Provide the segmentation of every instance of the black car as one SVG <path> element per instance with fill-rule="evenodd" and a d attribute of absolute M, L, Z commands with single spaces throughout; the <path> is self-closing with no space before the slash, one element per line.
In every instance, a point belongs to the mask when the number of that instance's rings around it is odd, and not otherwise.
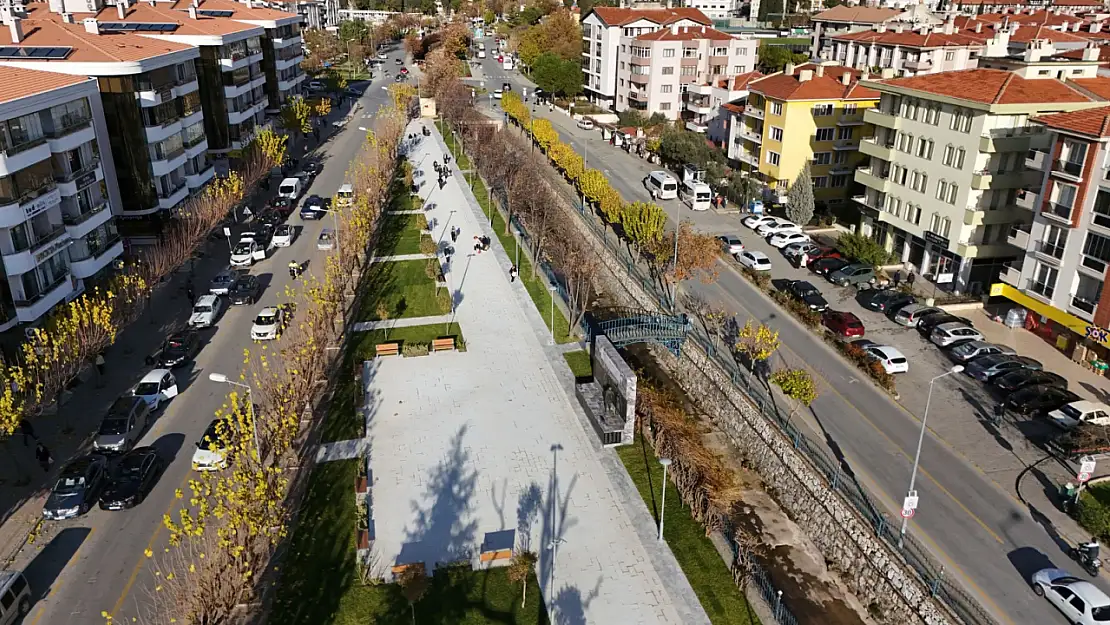
<path fill-rule="evenodd" d="M 264 249 L 268 249 L 272 242 L 274 230 L 274 226 L 266 223 L 259 223 L 253 229 L 254 235 L 253 240 Z"/>
<path fill-rule="evenodd" d="M 229 289 L 228 296 L 230 304 L 235 305 L 252 305 L 257 303 L 261 289 L 261 284 L 257 276 L 247 274 L 239 277 Z"/>
<path fill-rule="evenodd" d="M 994 387 L 1004 393 L 1012 393 L 1029 386 L 1050 386 L 1065 389 L 1069 388 L 1067 379 L 1061 376 L 1047 371 L 1031 369 L 1021 369 L 1023 370 L 1009 372 L 998 377 L 993 380 Z"/>
<path fill-rule="evenodd" d="M 160 350 L 157 360 L 157 365 L 162 368 L 174 368 L 182 365 L 193 359 L 200 350 L 201 346 L 199 338 L 195 330 L 188 329 L 175 332 L 165 340 Z"/>
<path fill-rule="evenodd" d="M 152 489 L 165 466 L 165 462 L 153 447 L 140 447 L 132 450 L 120 459 L 99 500 L 99 508 L 106 510 L 117 510 L 130 508 L 142 502 Z"/>
<path fill-rule="evenodd" d="M 833 272 L 838 270 L 850 264 L 847 260 L 840 258 L 823 258 L 811 263 L 808 268 L 815 273 L 822 276 L 827 276 Z"/>
<path fill-rule="evenodd" d="M 308 161 L 303 165 L 302 170 L 304 173 L 313 178 L 319 174 L 322 170 L 322 166 L 319 162 L 315 161 Z"/>
<path fill-rule="evenodd" d="M 77 517 L 87 512 L 98 500 L 105 486 L 108 464 L 105 456 L 95 455 L 87 455 L 71 461 L 64 467 L 43 508 L 43 515 L 45 519 L 59 520 Z"/>
<path fill-rule="evenodd" d="M 915 298 L 911 295 L 895 290 L 873 290 L 863 291 L 857 294 L 857 300 L 861 305 L 870 310 L 889 314 L 909 304 L 915 303 Z"/>
<path fill-rule="evenodd" d="M 276 213 L 281 215 L 286 218 L 294 212 L 294 202 L 291 198 L 285 197 L 278 197 L 270 201 L 269 208 Z"/>
<path fill-rule="evenodd" d="M 788 295 L 804 303 L 812 310 L 819 312 L 823 312 L 828 309 L 828 303 L 817 288 L 807 281 L 798 280 L 794 280 L 789 282 L 785 290 Z"/>
<path fill-rule="evenodd" d="M 1021 415 L 1042 415 L 1057 409 L 1069 403 L 1081 400 L 1079 396 L 1063 388 L 1047 384 L 1038 384 L 1036 385 L 1026 386 L 1010 394 L 1005 401 L 1007 408 Z"/>
<path fill-rule="evenodd" d="M 917 326 L 917 329 L 922 336 L 929 337 L 936 326 L 946 323 L 953 322 L 961 323 L 973 327 L 972 322 L 966 318 L 960 317 L 944 312 L 940 312 L 922 317 Z"/>
<path fill-rule="evenodd" d="M 885 302 L 885 306 L 882 310 L 884 314 L 893 319 L 898 310 L 906 306 L 917 303 L 916 298 L 912 295 L 902 292 L 895 292 L 895 295 Z"/>
<path fill-rule="evenodd" d="M 265 211 L 256 217 L 255 223 L 259 225 L 264 225 L 272 227 L 285 223 L 287 215 L 283 215 L 279 210 L 272 209 Z"/>

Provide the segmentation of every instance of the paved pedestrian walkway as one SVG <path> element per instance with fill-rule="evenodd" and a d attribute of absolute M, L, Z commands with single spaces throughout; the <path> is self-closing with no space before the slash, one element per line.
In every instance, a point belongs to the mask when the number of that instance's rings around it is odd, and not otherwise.
<path fill-rule="evenodd" d="M 436 254 L 425 254 L 418 253 L 414 254 L 406 254 L 374 257 L 371 262 L 395 262 L 417 260 L 421 260 L 435 258 Z"/>
<path fill-rule="evenodd" d="M 390 215 L 403 215 L 424 214 L 425 211 L 421 210 L 390 210 L 385 212 L 385 214 Z"/>
<path fill-rule="evenodd" d="M 321 444 L 317 447 L 316 462 L 327 462 L 364 457 L 368 455 L 371 443 L 369 439 L 354 439 Z"/>
<path fill-rule="evenodd" d="M 380 329 L 389 329 L 437 324 L 444 324 L 455 320 L 453 315 L 439 315 L 435 316 L 429 316 L 393 319 L 379 321 L 359 322 L 353 325 L 353 330 L 357 332 L 362 332 Z"/>
<path fill-rule="evenodd" d="M 468 351 L 439 353 L 435 357 L 381 359 L 367 388 L 367 434 L 374 446 L 369 452 L 374 480 L 376 551 L 384 565 L 424 562 L 429 566 L 463 559 L 475 561 L 490 533 L 514 531 L 516 545 L 538 553 L 541 591 L 560 623 L 708 624 L 708 619 L 665 544 L 654 541 L 654 524 L 638 494 L 610 450 L 602 449 L 562 380 L 570 375 L 559 352 L 545 350 L 548 331 L 522 285 L 508 281 L 509 258 L 499 246 L 462 176 L 454 175 L 443 189 L 427 185 L 421 193 L 435 219 L 434 236 L 443 240 L 452 226 L 462 227 L 462 240 L 488 233 L 495 241 L 492 252 L 459 254 L 445 270 Z M 416 163 L 440 160 L 447 149 L 431 123 L 416 121 L 407 131 L 418 133 L 425 124 L 434 133 L 409 156 Z"/>

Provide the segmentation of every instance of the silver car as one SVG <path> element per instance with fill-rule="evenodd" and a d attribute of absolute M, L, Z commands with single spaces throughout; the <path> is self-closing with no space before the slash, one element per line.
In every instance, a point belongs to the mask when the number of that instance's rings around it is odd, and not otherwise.
<path fill-rule="evenodd" d="M 150 411 L 148 403 L 139 397 L 131 395 L 118 398 L 103 419 L 93 444 L 96 450 L 103 453 L 122 453 L 131 449 L 140 437 L 146 426 Z"/>
<path fill-rule="evenodd" d="M 973 359 L 983 356 L 995 354 L 1016 354 L 1012 348 L 1005 346 L 991 343 L 984 341 L 974 340 L 954 346 L 949 353 L 950 358 L 959 363 L 965 363 Z"/>
<path fill-rule="evenodd" d="M 335 232 L 331 229 L 323 229 L 318 238 L 317 245 L 317 249 L 323 251 L 329 251 L 335 248 Z"/>
<path fill-rule="evenodd" d="M 898 310 L 893 320 L 900 325 L 907 327 L 916 327 L 921 319 L 927 315 L 943 311 L 936 307 L 919 304 L 910 304 Z"/>

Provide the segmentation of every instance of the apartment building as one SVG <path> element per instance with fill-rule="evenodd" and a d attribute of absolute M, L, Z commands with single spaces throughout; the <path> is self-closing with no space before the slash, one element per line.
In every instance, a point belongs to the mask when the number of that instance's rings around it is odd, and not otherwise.
<path fill-rule="evenodd" d="M 739 150 L 730 150 L 736 161 L 783 197 L 806 163 L 810 163 L 816 201 L 826 205 L 840 204 L 848 201 L 852 182 L 852 173 L 860 163 L 859 145 L 864 132 L 864 111 L 876 105 L 879 93 L 860 84 L 861 72 L 840 66 L 807 64 L 796 67 L 788 64 L 783 72 L 752 81 L 748 84 L 749 93 L 740 123 L 735 124 L 733 143 L 739 138 Z"/>
<path fill-rule="evenodd" d="M 96 79 L 8 67 L 0 69 L 0 169 L 0 257 L 4 278 L 0 282 L 0 331 L 41 319 L 54 307 L 79 295 L 85 289 L 85 281 L 99 276 L 124 250 L 114 224 L 112 208 L 120 202 L 112 156 L 107 147 L 108 128 L 98 94 Z"/>
<path fill-rule="evenodd" d="M 915 32 L 907 24 L 899 23 L 890 28 L 884 22 L 870 30 L 839 34 L 829 37 L 830 60 L 842 65 L 862 70 L 867 69 L 891 70 L 894 76 L 903 77 L 975 68 L 978 56 L 984 51 L 985 45 L 983 39 L 957 32 L 951 23 L 935 31 L 929 26 Z"/>
<path fill-rule="evenodd" d="M 684 102 L 683 118 L 688 130 L 705 133 L 708 140 L 725 148 L 730 145 L 731 121 L 742 109 L 748 94 L 748 87 L 751 82 L 764 76 L 760 71 L 751 71 L 729 78 L 720 80 L 713 84 L 692 84 L 687 86 Z"/>
<path fill-rule="evenodd" d="M 595 104 L 612 108 L 616 106 L 618 82 L 617 78 L 621 39 L 635 37 L 673 26 L 682 27 L 712 26 L 712 22 L 705 14 L 695 8 L 651 9 L 636 9 L 612 7 L 595 7 L 581 17 L 583 42 L 582 65 L 585 95 Z"/>
<path fill-rule="evenodd" d="M 861 142 L 860 151 L 870 160 L 854 175 L 865 190 L 854 198 L 861 211 L 861 230 L 882 243 L 913 270 L 942 289 L 976 293 L 987 290 L 1007 262 L 1015 258 L 1015 249 L 1006 241 L 1013 223 L 1024 221 L 1039 174 L 1026 169 L 1026 152 L 1045 135 L 1029 125 L 1030 116 L 1098 107 L 1098 99 L 1088 91 L 1106 82 L 1100 78 L 1081 79 L 1089 89 L 1051 77 L 1040 77 L 1032 67 L 1019 71 L 978 69 L 864 83 L 882 94 L 879 106 L 864 113 L 864 121 L 874 126 L 874 136 Z"/>
<path fill-rule="evenodd" d="M 705 26 L 690 27 L 673 24 L 668 28 L 630 37 L 620 37 L 615 110 L 636 109 L 649 116 L 658 112 L 674 121 L 684 116 L 684 104 L 694 108 L 689 117 L 697 127 L 705 127 L 708 115 L 715 113 L 711 95 L 686 91 L 690 85 L 711 84 L 754 70 L 758 43 L 755 39 L 738 38 Z"/>
<path fill-rule="evenodd" d="M 812 16 L 811 21 L 813 29 L 810 55 L 813 60 L 818 58 L 830 60 L 835 58 L 829 48 L 831 37 L 841 34 L 871 30 L 884 23 L 888 28 L 900 23 L 912 27 L 926 27 L 942 23 L 941 19 L 932 14 L 924 4 L 914 4 L 904 9 L 864 6 L 839 5 Z"/>
<path fill-rule="evenodd" d="M 324 29 L 328 24 L 326 15 L 327 7 L 325 2 L 314 0 L 292 0 L 288 1 L 276 0 L 259 0 L 255 5 L 282 12 L 300 16 L 303 27 L 310 29 Z"/>
<path fill-rule="evenodd" d="M 736 0 L 686 0 L 681 4 L 687 8 L 691 8 L 699 10 L 712 20 L 727 20 L 734 17 L 738 17 L 741 3 Z M 755 14 L 758 15 L 758 5 L 755 9 Z"/>

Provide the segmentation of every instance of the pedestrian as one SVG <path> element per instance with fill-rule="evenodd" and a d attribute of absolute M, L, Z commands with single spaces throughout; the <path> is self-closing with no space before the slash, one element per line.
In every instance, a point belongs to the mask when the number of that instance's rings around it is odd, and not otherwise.
<path fill-rule="evenodd" d="M 808 266 L 808 253 L 802 252 L 799 258 L 799 267 L 803 268 Z"/>
<path fill-rule="evenodd" d="M 518 270 L 515 264 L 510 267 L 509 271 L 510 281 L 511 283 L 515 282 L 518 272 Z"/>
<path fill-rule="evenodd" d="M 195 292 L 193 286 L 189 285 L 186 290 L 187 296 L 189 300 L 191 305 L 195 304 L 196 298 Z"/>
<path fill-rule="evenodd" d="M 893 276 L 894 289 L 898 289 L 902 279 L 902 274 L 900 270 L 896 270 Z"/>
<path fill-rule="evenodd" d="M 452 227 L 450 235 L 452 243 L 454 243 L 457 241 L 458 233 L 457 229 L 454 227 Z"/>
<path fill-rule="evenodd" d="M 913 285 L 915 281 L 915 273 L 912 271 L 910 271 L 907 277 L 907 284 L 908 284 L 911 291 L 912 291 Z"/>
<path fill-rule="evenodd" d="M 1004 402 L 999 402 L 994 406 L 993 421 L 994 425 L 1000 424 L 1002 420 L 1005 415 L 1006 408 Z"/>
<path fill-rule="evenodd" d="M 106 368 L 105 367 L 105 360 L 102 353 L 98 353 L 95 360 L 95 366 L 99 375 L 104 377 Z"/>
<path fill-rule="evenodd" d="M 53 459 L 45 445 L 40 442 L 36 445 L 35 458 L 39 463 L 44 472 L 48 472 L 53 463 Z"/>
<path fill-rule="evenodd" d="M 445 252 L 445 265 L 449 265 L 451 260 L 452 255 L 454 251 L 453 248 L 448 248 Z"/>
<path fill-rule="evenodd" d="M 26 419 L 24 418 L 20 420 L 19 425 L 20 430 L 23 436 L 23 443 L 25 447 L 29 446 L 28 439 L 33 438 L 37 441 L 39 440 L 35 433 L 31 423 Z"/>

